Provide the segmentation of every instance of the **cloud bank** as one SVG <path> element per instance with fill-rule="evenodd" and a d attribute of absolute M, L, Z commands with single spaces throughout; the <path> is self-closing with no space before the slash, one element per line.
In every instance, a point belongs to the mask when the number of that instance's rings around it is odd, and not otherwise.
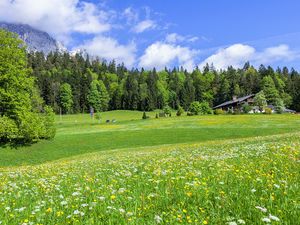
<path fill-rule="evenodd" d="M 109 22 L 110 14 L 102 10 L 95 4 L 83 1 L 75 0 L 42 0 L 38 1 L 34 0 L 0 0 L 0 20 L 8 22 L 28 24 L 44 31 L 48 32 L 59 40 L 66 42 L 70 41 L 70 36 L 72 32 L 77 32 L 91 34 L 97 34 L 111 30 L 111 25 Z"/>
<path fill-rule="evenodd" d="M 290 61 L 295 59 L 298 57 L 297 53 L 291 50 L 288 45 L 284 45 L 284 44 L 267 48 L 261 51 L 257 51 L 254 47 L 248 45 L 240 44 L 235 44 L 226 48 L 222 48 L 212 55 L 208 57 L 202 62 L 198 66 L 201 68 L 206 65 L 206 63 L 214 65 L 216 69 L 225 69 L 229 66 L 232 66 L 236 68 L 241 68 L 244 64 L 244 63 L 248 61 L 252 64 L 256 66 L 260 64 L 269 64 L 281 61 Z"/>
<path fill-rule="evenodd" d="M 194 59 L 198 52 L 187 47 L 183 47 L 179 45 L 170 44 L 158 41 L 147 47 L 144 53 L 139 60 L 139 66 L 146 68 L 151 69 L 155 67 L 162 70 L 165 66 L 170 66 L 174 63 L 185 68 L 190 71 L 194 68 L 195 64 Z"/>
<path fill-rule="evenodd" d="M 120 63 L 124 62 L 126 66 L 130 67 L 135 65 L 136 59 L 136 46 L 134 43 L 130 43 L 126 45 L 122 45 L 116 40 L 112 38 L 108 37 L 101 36 L 97 36 L 91 40 L 86 41 L 83 45 L 78 46 L 77 48 L 81 49 L 85 49 L 87 52 L 93 56 L 98 56 L 104 59 L 109 60 L 115 60 Z"/>

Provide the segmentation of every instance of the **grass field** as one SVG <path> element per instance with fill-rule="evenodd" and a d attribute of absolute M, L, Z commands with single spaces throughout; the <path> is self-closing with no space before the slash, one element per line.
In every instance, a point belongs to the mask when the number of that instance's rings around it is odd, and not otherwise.
<path fill-rule="evenodd" d="M 87 153 L 115 149 L 132 148 L 148 146 L 154 146 L 166 144 L 187 143 L 195 143 L 213 140 L 220 140 L 288 133 L 300 131 L 300 119 L 299 115 L 264 115 L 216 116 L 176 117 L 155 119 L 155 112 L 147 113 L 154 119 L 144 120 L 141 119 L 143 113 L 128 111 L 114 111 L 102 113 L 102 119 L 100 125 L 96 120 L 92 120 L 88 114 L 82 115 L 57 116 L 57 134 L 54 140 L 50 141 L 42 141 L 34 145 L 16 149 L 0 148 L 0 166 L 14 166 L 38 164 L 45 162 L 82 154 Z M 108 119 L 110 120 L 115 119 L 117 123 L 104 123 Z"/>
<path fill-rule="evenodd" d="M 155 112 L 148 113 L 153 119 L 141 120 L 142 112 L 116 111 L 103 113 L 101 124 L 86 115 L 57 116 L 57 135 L 53 141 L 43 141 L 33 145 L 16 149 L 0 148 L 0 224 L 160 224 L 285 224 L 298 225 L 300 216 L 300 115 L 261 115 L 177 117 L 154 119 Z M 116 119 L 115 123 L 104 123 L 108 119 Z"/>

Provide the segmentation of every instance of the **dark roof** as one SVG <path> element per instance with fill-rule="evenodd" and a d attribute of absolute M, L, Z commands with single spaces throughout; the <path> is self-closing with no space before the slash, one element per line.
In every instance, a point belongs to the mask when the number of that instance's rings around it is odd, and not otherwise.
<path fill-rule="evenodd" d="M 255 96 L 255 94 L 251 94 L 249 95 L 235 99 L 235 100 L 228 101 L 214 107 L 213 109 L 219 108 L 222 107 L 236 103 L 240 103 L 246 100 Z"/>

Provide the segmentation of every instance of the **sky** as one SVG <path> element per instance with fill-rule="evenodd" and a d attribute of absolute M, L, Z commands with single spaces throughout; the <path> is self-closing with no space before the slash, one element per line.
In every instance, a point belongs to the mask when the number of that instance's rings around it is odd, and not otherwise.
<path fill-rule="evenodd" d="M 0 21 L 29 24 L 34 27 L 47 32 L 62 43 L 70 50 L 85 49 L 90 55 L 98 56 L 107 60 L 115 59 L 119 63 L 124 62 L 126 66 L 163 69 L 165 67 L 182 66 L 190 71 L 197 66 L 201 68 L 207 63 L 212 64 L 218 69 L 224 69 L 231 65 L 238 68 L 243 66 L 246 60 L 257 67 L 261 64 L 276 66 L 286 66 L 300 69 L 300 0 L 294 0 L 156 0 L 4 0 L 0 0 Z"/>

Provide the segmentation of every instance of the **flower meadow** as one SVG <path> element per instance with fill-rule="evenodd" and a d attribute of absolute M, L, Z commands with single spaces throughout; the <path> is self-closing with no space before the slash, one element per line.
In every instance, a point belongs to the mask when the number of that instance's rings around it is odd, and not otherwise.
<path fill-rule="evenodd" d="M 75 224 L 226 224 L 230 225 L 247 224 L 288 224 L 295 225 L 300 224 L 300 146 L 299 133 L 272 136 L 208 142 L 196 144 L 182 144 L 107 151 L 82 155 L 39 165 L 7 168 L 0 168 L 0 224 L 18 225 Z"/>

